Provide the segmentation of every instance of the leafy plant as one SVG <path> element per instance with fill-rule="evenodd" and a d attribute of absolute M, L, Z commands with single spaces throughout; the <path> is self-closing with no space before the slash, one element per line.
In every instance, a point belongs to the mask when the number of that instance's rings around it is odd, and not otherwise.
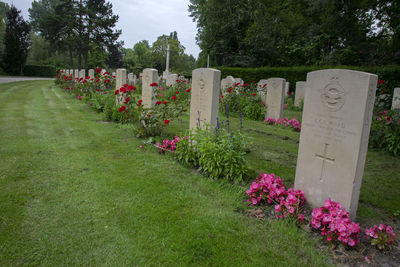
<path fill-rule="evenodd" d="M 396 234 L 391 226 L 387 226 L 383 224 L 378 225 L 380 226 L 374 225 L 373 227 L 369 228 L 366 229 L 365 232 L 367 239 L 369 236 L 371 244 L 378 247 L 378 249 L 382 249 L 387 248 L 394 245 L 396 242 Z"/>

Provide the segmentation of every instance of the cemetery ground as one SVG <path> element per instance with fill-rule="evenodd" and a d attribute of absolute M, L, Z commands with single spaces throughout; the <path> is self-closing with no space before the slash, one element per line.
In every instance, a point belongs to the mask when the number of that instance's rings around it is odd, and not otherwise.
<path fill-rule="evenodd" d="M 268 210 L 262 212 L 266 217 L 260 221 L 249 215 L 254 208 L 247 206 L 245 191 L 252 180 L 241 186 L 207 179 L 196 171 L 183 167 L 171 157 L 158 154 L 155 148 L 134 137 L 130 126 L 105 122 L 104 117 L 54 86 L 50 80 L 0 84 L 0 265 L 126 265 L 160 264 L 165 265 L 222 265 L 317 266 L 332 265 L 338 262 L 319 236 L 314 236 L 291 223 L 268 218 Z M 369 149 L 367 157 L 357 218 L 364 228 L 381 222 L 392 225 L 398 233 L 400 226 L 400 166 L 398 159 L 386 153 Z M 266 125 L 262 122 L 243 120 L 243 130 L 253 141 L 247 157 L 253 179 L 261 172 L 272 173 L 284 178 L 286 186 L 293 186 L 296 166 L 299 133 L 287 128 Z M 398 245 L 393 253 L 381 254 L 380 259 L 354 248 L 356 255 L 370 256 L 374 264 L 393 263 L 392 254 L 398 255 Z M 173 121 L 168 129 L 170 136 L 185 132 L 190 121 L 187 115 L 180 121 Z M 285 117 L 301 119 L 301 113 L 285 110 Z M 231 128 L 239 128 L 239 118 L 230 117 Z M 363 258 L 354 260 L 361 264 Z"/>

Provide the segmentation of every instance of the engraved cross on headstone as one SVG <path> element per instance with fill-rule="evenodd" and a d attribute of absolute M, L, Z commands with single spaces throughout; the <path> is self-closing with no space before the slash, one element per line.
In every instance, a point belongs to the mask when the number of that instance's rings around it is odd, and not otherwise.
<path fill-rule="evenodd" d="M 322 164 L 320 178 L 320 182 L 323 182 L 323 178 L 325 167 L 326 162 L 332 163 L 332 165 L 335 161 L 335 159 L 331 158 L 330 159 L 327 155 L 327 152 L 329 144 L 326 144 L 325 142 L 324 153 L 323 155 L 315 154 L 315 157 L 318 159 L 322 160 Z"/>

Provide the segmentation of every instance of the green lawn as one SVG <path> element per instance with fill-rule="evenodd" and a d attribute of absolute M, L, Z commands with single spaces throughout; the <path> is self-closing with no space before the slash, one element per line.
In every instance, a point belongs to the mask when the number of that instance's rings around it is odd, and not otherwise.
<path fill-rule="evenodd" d="M 361 190 L 358 210 L 357 215 L 357 221 L 369 226 L 380 223 L 386 223 L 394 226 L 400 232 L 400 225 L 399 217 L 400 209 L 400 159 L 385 152 L 369 149 L 367 156 Z M 276 126 L 266 126 L 264 122 L 243 119 L 242 123 L 243 127 L 242 131 L 248 135 L 254 144 L 251 147 L 251 152 L 246 156 L 250 167 L 255 176 L 262 172 L 269 173 L 274 173 L 284 178 L 286 187 L 293 186 L 294 182 L 300 133 L 295 131 L 290 128 L 284 128 Z M 295 118 L 301 121 L 302 113 L 296 111 L 284 110 L 284 116 L 290 119 Z M 230 117 L 231 129 L 239 129 L 240 125 L 238 116 Z M 180 123 L 175 122 L 170 130 L 170 135 L 182 131 Z M 189 118 L 186 115 L 183 119 L 184 125 L 188 125 Z M 220 112 L 219 116 L 221 120 L 226 120 L 226 117 Z M 252 181 L 248 181 L 247 186 Z"/>
<path fill-rule="evenodd" d="M 0 266 L 36 265 L 51 266 L 74 265 L 84 266 L 163 265 L 284 266 L 324 266 L 331 262 L 327 252 L 316 249 L 316 242 L 292 224 L 273 220 L 261 222 L 246 215 L 247 205 L 244 201 L 244 189 L 224 183 L 214 182 L 176 163 L 171 157 L 159 155 L 153 148 L 139 149 L 142 141 L 133 137 L 130 127 L 101 122 L 103 116 L 90 110 L 87 104 L 78 101 L 53 86 L 51 81 L 29 81 L 0 85 Z M 293 180 L 297 134 L 288 130 L 267 128 L 258 122 L 248 122 L 245 131 L 255 128 L 273 134 L 265 136 L 249 131 L 255 142 L 263 141 L 249 156 L 251 167 L 258 171 L 271 171 Z M 289 136 L 290 140 L 282 140 L 281 135 Z"/>

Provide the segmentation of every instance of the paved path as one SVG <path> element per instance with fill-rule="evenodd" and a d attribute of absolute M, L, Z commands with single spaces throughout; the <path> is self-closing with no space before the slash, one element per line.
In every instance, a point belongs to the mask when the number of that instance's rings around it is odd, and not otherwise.
<path fill-rule="evenodd" d="M 0 83 L 4 83 L 20 81 L 33 80 L 54 80 L 54 78 L 47 78 L 29 77 L 14 77 L 10 76 L 8 77 L 0 77 Z"/>

